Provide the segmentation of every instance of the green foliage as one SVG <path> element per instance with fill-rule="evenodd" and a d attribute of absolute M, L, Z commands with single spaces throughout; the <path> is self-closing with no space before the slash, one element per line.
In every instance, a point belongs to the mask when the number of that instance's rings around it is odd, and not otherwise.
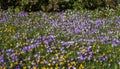
<path fill-rule="evenodd" d="M 36 4 L 38 1 L 37 0 L 31 1 L 33 0 L 21 0 L 20 3 L 20 9 L 27 11 L 31 11 L 32 10 L 32 6 Z"/>
<path fill-rule="evenodd" d="M 105 5 L 105 0 L 82 0 L 83 6 L 83 8 L 92 9 L 90 10 L 98 8 L 99 7 L 105 7 L 106 3 Z"/>
<path fill-rule="evenodd" d="M 42 10 L 45 11 L 59 11 L 67 9 L 72 9 L 73 7 L 74 0 L 49 0 L 47 5 L 43 6 L 42 5 Z"/>
<path fill-rule="evenodd" d="M 108 7 L 115 8 L 118 4 L 118 0 L 0 0 L 0 8 L 6 10 L 9 8 L 11 8 L 15 10 L 16 11 L 36 11 L 40 10 L 49 12 L 50 11 L 59 11 L 69 9 L 79 9 L 84 8 L 91 9 L 95 9 L 99 7 Z"/>
<path fill-rule="evenodd" d="M 0 8 L 5 10 L 9 8 L 14 8 L 18 5 L 19 5 L 20 0 L 0 0 Z"/>
<path fill-rule="evenodd" d="M 120 1 L 117 0 L 82 0 L 83 6 L 83 8 L 92 9 L 90 10 L 95 9 L 99 7 L 103 7 L 116 8 L 117 5 L 118 7 L 118 2 Z"/>
<path fill-rule="evenodd" d="M 81 9 L 82 9 L 83 3 L 82 5 L 82 0 L 76 0 L 75 2 L 74 0 L 73 8 L 78 10 Z"/>
<path fill-rule="evenodd" d="M 8 8 L 12 8 L 16 10 L 15 8 L 20 9 L 18 10 L 29 11 L 33 11 L 37 9 L 40 10 L 39 5 L 42 5 L 42 2 L 44 5 L 45 1 L 43 0 L 0 0 L 0 8 L 4 10 L 7 10 Z"/>
<path fill-rule="evenodd" d="M 7 10 L 7 9 L 12 7 L 13 8 L 15 9 L 16 7 L 18 9 L 19 7 L 19 10 L 30 11 L 35 11 L 39 10 L 46 11 L 58 11 L 68 9 L 72 9 L 73 7 L 74 1 L 76 0 L 33 0 L 35 1 L 31 0 L 0 0 L 0 5 L 1 9 Z"/>
<path fill-rule="evenodd" d="M 117 5 L 118 7 L 119 0 L 108 0 L 107 2 L 107 6 L 111 8 L 116 8 Z"/>

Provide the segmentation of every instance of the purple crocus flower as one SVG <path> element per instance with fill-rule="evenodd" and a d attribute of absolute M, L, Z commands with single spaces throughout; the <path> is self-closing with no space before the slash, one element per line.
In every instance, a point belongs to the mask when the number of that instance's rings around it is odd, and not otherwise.
<path fill-rule="evenodd" d="M 24 16 L 28 16 L 28 13 L 26 12 L 20 12 L 19 11 L 18 16 L 22 16 L 20 17 Z"/>
<path fill-rule="evenodd" d="M 102 20 L 100 19 L 98 19 L 94 22 L 96 23 L 96 27 L 100 26 L 102 24 Z"/>
<path fill-rule="evenodd" d="M 80 54 L 78 58 L 78 59 L 82 61 L 86 60 L 87 57 L 81 54 Z"/>
<path fill-rule="evenodd" d="M 101 56 L 103 57 L 99 57 L 98 60 L 101 62 L 105 61 L 106 60 L 107 60 L 105 56 Z"/>
<path fill-rule="evenodd" d="M 20 69 L 20 66 L 18 65 L 14 68 L 16 69 Z"/>
<path fill-rule="evenodd" d="M 3 21 L 1 16 L 0 18 L 0 22 L 2 22 Z"/>
<path fill-rule="evenodd" d="M 120 65 L 120 61 L 118 61 L 119 66 Z"/>
<path fill-rule="evenodd" d="M 0 58 L 0 63 L 3 62 L 4 62 L 4 55 L 1 55 Z"/>
<path fill-rule="evenodd" d="M 93 55 L 93 52 L 91 51 L 88 53 L 91 55 Z"/>

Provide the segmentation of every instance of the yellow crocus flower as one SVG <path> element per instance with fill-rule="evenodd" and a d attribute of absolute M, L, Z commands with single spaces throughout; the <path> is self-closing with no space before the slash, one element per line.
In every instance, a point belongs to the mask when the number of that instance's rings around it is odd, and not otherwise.
<path fill-rule="evenodd" d="M 35 67 L 34 65 L 33 69 L 37 69 L 36 65 Z"/>
<path fill-rule="evenodd" d="M 84 67 L 81 63 L 79 69 L 84 69 Z"/>
<path fill-rule="evenodd" d="M 26 65 L 25 67 L 24 65 L 23 69 L 27 69 Z"/>
<path fill-rule="evenodd" d="M 2 40 L 2 37 L 0 37 L 0 40 Z"/>
<path fill-rule="evenodd" d="M 46 69 L 46 67 L 42 67 L 41 69 Z"/>
<path fill-rule="evenodd" d="M 13 63 L 12 64 L 11 62 L 10 67 L 13 67 Z"/>

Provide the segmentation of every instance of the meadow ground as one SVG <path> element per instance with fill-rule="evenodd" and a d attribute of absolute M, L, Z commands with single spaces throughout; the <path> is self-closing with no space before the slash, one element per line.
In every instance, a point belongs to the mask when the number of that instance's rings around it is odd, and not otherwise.
<path fill-rule="evenodd" d="M 117 11 L 111 10 L 103 12 L 97 11 L 74 11 L 68 10 L 68 11 L 56 13 L 35 12 L 30 13 L 24 12 L 0 12 L 0 69 L 119 69 L 120 67 L 120 17 Z"/>

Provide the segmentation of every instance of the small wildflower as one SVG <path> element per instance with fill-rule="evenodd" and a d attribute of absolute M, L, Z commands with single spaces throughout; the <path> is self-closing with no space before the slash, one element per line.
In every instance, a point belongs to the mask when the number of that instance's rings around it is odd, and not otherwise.
<path fill-rule="evenodd" d="M 118 63 L 120 66 L 120 61 Z"/>
<path fill-rule="evenodd" d="M 83 49 L 82 52 L 83 55 L 86 51 L 86 49 Z"/>
<path fill-rule="evenodd" d="M 96 60 L 97 63 L 100 61 Z"/>
<path fill-rule="evenodd" d="M 41 69 L 46 69 L 46 67 L 41 67 Z"/>
<path fill-rule="evenodd" d="M 68 55 L 71 55 L 72 53 L 73 52 L 69 52 Z"/>
<path fill-rule="evenodd" d="M 10 46 L 13 46 L 13 44 L 10 44 Z"/>
<path fill-rule="evenodd" d="M 60 62 L 60 65 L 64 64 L 62 63 L 64 62 Z"/>
<path fill-rule="evenodd" d="M 49 60 L 49 62 L 52 62 L 52 60 Z"/>
<path fill-rule="evenodd" d="M 51 69 L 53 69 L 53 67 L 48 68 Z"/>
<path fill-rule="evenodd" d="M 40 61 L 40 60 L 36 60 L 38 64 Z"/>
<path fill-rule="evenodd" d="M 69 64 L 68 62 L 68 66 L 71 66 L 70 62 Z"/>
<path fill-rule="evenodd" d="M 18 64 L 18 62 L 13 63 L 16 64 Z"/>
<path fill-rule="evenodd" d="M 110 59 L 109 62 L 112 62 L 112 59 Z"/>
<path fill-rule="evenodd" d="M 95 48 L 96 44 L 95 42 L 93 45 L 93 48 Z"/>
<path fill-rule="evenodd" d="M 65 69 L 65 67 L 62 67 L 62 69 Z"/>
<path fill-rule="evenodd" d="M 20 69 L 20 66 L 16 66 L 15 69 Z"/>
<path fill-rule="evenodd" d="M 55 69 L 59 69 L 57 65 L 55 68 Z"/>
<path fill-rule="evenodd" d="M 107 54 L 103 53 L 103 57 L 104 56 Z"/>
<path fill-rule="evenodd" d="M 33 69 L 37 69 L 36 65 L 35 67 L 34 65 Z"/>
<path fill-rule="evenodd" d="M 23 69 L 27 69 L 26 65 L 25 67 L 24 65 Z"/>
<path fill-rule="evenodd" d="M 3 69 L 8 69 L 5 67 L 3 67 Z"/>
<path fill-rule="evenodd" d="M 13 67 L 13 64 L 11 62 L 10 67 Z"/>
<path fill-rule="evenodd" d="M 58 64 L 55 64 L 56 67 L 58 67 Z"/>
<path fill-rule="evenodd" d="M 2 40 L 2 37 L 0 37 L 0 40 Z"/>
<path fill-rule="evenodd" d="M 55 50 L 56 54 L 58 51 L 59 50 Z"/>
<path fill-rule="evenodd" d="M 71 62 L 72 65 L 76 66 L 76 62 Z"/>
<path fill-rule="evenodd" d="M 84 67 L 81 63 L 79 69 L 84 69 Z"/>

